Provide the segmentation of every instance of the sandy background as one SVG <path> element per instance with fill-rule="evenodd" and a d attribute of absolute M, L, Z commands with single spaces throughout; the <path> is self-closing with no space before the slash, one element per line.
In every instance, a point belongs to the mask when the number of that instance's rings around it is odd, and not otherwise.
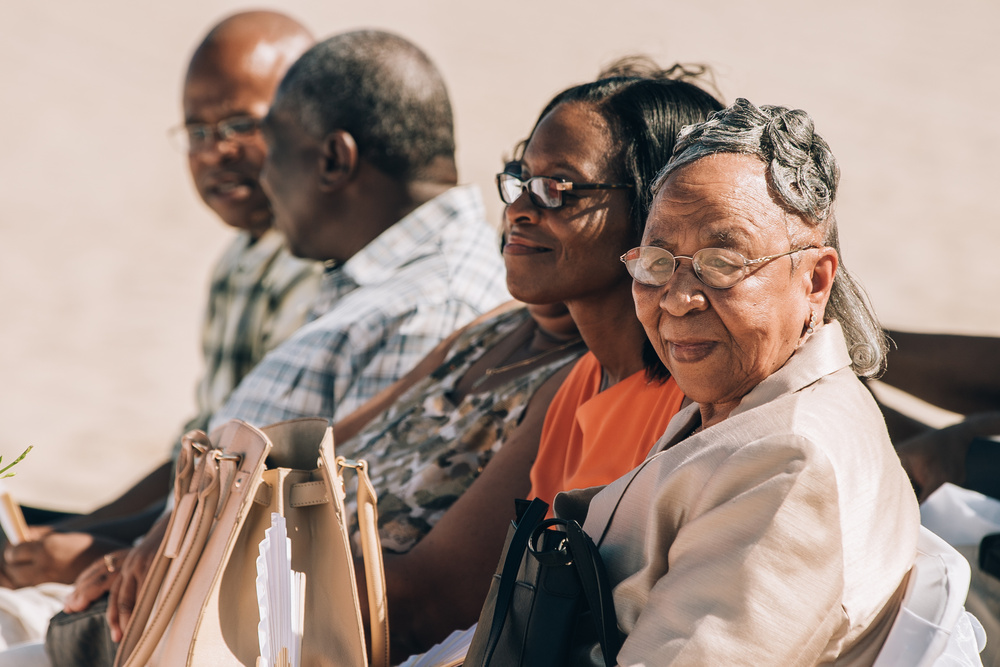
<path fill-rule="evenodd" d="M 716 0 L 703 2 L 506 2 L 377 0 L 358 3 L 287 0 L 282 7 L 322 36 L 367 25 L 398 31 L 426 49 L 449 81 L 456 110 L 461 177 L 484 186 L 493 219 L 500 219 L 491 176 L 551 95 L 570 84 L 587 80 L 612 58 L 644 51 L 666 64 L 678 61 L 711 63 L 726 102 L 743 95 L 758 103 L 778 103 L 808 109 L 840 159 L 843 175 L 839 214 L 846 261 L 865 283 L 885 324 L 904 329 L 1000 335 L 1000 312 L 994 292 L 1000 280 L 1000 199 L 1000 78 L 996 26 L 1000 24 L 1000 4 L 983 0 L 914 0 L 817 2 Z M 164 131 L 180 121 L 179 88 L 188 55 L 208 27 L 226 13 L 247 7 L 236 2 L 181 0 L 157 3 L 111 0 L 84 3 L 59 0 L 45 3 L 3 3 L 0 13 L 0 305 L 0 453 L 7 459 L 31 443 L 36 448 L 10 483 L 19 499 L 51 507 L 86 509 L 110 498 L 162 459 L 173 436 L 193 406 L 192 387 L 199 371 L 197 335 L 209 267 L 230 235 L 203 207 L 190 186 L 183 157 L 171 149 Z"/>

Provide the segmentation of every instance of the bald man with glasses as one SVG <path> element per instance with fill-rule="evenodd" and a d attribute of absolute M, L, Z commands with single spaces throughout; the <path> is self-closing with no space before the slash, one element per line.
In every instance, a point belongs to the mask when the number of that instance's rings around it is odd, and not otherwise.
<path fill-rule="evenodd" d="M 232 15 L 215 26 L 198 46 L 190 62 L 183 86 L 183 123 L 170 131 L 171 141 L 186 154 L 193 183 L 203 202 L 227 225 L 238 232 L 213 270 L 202 336 L 205 371 L 196 389 L 197 413 L 181 430 L 206 429 L 211 416 L 221 407 L 242 378 L 269 352 L 304 324 L 318 292 L 323 265 L 291 256 L 282 235 L 273 228 L 273 212 L 259 181 L 266 150 L 258 128 L 279 83 L 289 66 L 315 42 L 303 25 L 280 13 L 257 11 Z M 54 614 L 63 605 L 59 596 L 69 592 L 49 583 L 71 584 L 86 566 L 103 555 L 127 545 L 145 532 L 160 513 L 170 485 L 171 461 L 167 461 L 117 500 L 89 515 L 29 529 L 35 540 L 6 548 L 0 577 L 9 589 L 46 583 Z M 24 627 L 26 632 L 3 637 L 9 642 L 40 638 L 41 628 Z"/>

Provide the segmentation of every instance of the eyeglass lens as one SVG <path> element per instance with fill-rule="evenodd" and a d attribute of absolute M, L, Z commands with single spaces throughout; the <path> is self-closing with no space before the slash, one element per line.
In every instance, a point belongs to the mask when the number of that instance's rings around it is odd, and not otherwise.
<path fill-rule="evenodd" d="M 706 248 L 695 253 L 691 259 L 696 276 L 705 284 L 712 288 L 723 289 L 731 287 L 740 282 L 746 275 L 747 260 L 739 253 L 733 250 L 717 248 Z M 667 283 L 677 267 L 677 258 L 668 251 L 661 248 L 643 246 L 627 253 L 623 259 L 630 274 L 640 283 L 652 286 L 661 286 Z"/>
<path fill-rule="evenodd" d="M 504 173 L 498 175 L 498 185 L 502 201 L 507 204 L 513 204 L 526 189 L 534 205 L 544 208 L 557 208 L 563 205 L 562 191 L 558 188 L 559 182 L 552 178 L 546 177 L 534 177 L 524 181 L 512 174 Z"/>
<path fill-rule="evenodd" d="M 240 116 L 223 120 L 216 124 L 193 123 L 183 126 L 183 139 L 187 141 L 187 150 L 194 151 L 206 150 L 214 141 L 217 133 L 220 140 L 231 141 L 244 141 L 253 137 L 257 132 L 260 122 L 255 118 L 248 116 Z"/>

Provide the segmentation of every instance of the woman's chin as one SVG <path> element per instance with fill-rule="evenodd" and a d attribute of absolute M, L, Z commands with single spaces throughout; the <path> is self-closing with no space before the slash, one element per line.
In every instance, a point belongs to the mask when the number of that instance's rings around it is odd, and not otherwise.
<path fill-rule="evenodd" d="M 558 295 L 552 295 L 551 291 L 545 287 L 536 283 L 528 284 L 523 282 L 510 280 L 508 274 L 508 281 L 507 283 L 508 291 L 513 298 L 526 304 L 537 304 L 539 305 L 557 303 L 562 303 Z"/>

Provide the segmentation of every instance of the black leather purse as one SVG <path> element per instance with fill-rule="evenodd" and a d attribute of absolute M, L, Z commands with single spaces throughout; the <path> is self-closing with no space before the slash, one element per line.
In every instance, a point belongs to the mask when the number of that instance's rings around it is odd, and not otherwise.
<path fill-rule="evenodd" d="M 518 517 L 512 526 L 464 665 L 468 667 L 548 667 L 578 664 L 594 643 L 599 643 L 606 667 L 614 666 L 621 642 L 609 584 L 598 549 L 576 521 L 557 519 L 544 520 L 549 505 L 537 499 L 530 502 L 518 501 Z"/>

